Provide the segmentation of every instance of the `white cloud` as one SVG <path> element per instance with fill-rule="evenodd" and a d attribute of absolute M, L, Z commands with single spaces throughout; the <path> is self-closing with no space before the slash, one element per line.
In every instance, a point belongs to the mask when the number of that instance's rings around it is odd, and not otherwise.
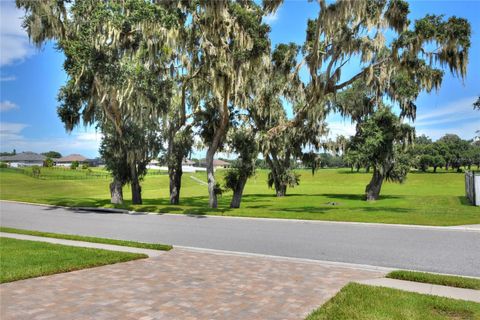
<path fill-rule="evenodd" d="M 474 111 L 473 107 L 473 103 L 476 101 L 476 97 L 469 97 L 454 101 L 449 103 L 445 105 L 439 107 L 429 108 L 427 112 L 420 112 L 417 116 L 416 120 L 417 124 L 425 121 L 434 119 L 439 120 L 451 119 L 454 121 L 459 118 L 463 117 L 468 114 L 473 116 L 478 111 Z M 426 110 L 424 107 L 422 110 Z"/>
<path fill-rule="evenodd" d="M 15 3 L 12 1 L 2 1 L 0 4 L 0 62 L 0 66 L 8 65 L 23 60 L 34 52 L 33 48 L 29 43 L 28 36 L 21 26 L 22 22 L 23 12 L 15 7 Z"/>
<path fill-rule="evenodd" d="M 23 138 L 20 133 L 25 128 L 29 126 L 26 124 L 20 123 L 16 123 L 0 122 L 0 143 L 3 147 L 3 142 L 6 141 L 21 139 Z"/>
<path fill-rule="evenodd" d="M 473 109 L 473 104 L 477 97 L 468 97 L 451 102 L 439 107 L 431 108 L 422 108 L 423 112 L 419 113 L 415 122 L 412 123 L 416 128 L 417 135 L 425 134 L 435 140 L 448 133 L 453 133 L 458 135 L 464 139 L 472 139 L 476 134 L 475 132 L 480 129 L 480 112 Z"/>
<path fill-rule="evenodd" d="M 0 112 L 3 112 L 19 108 L 16 104 L 8 100 L 6 100 L 1 102 L 0 103 Z"/>
<path fill-rule="evenodd" d="M 352 123 L 348 120 L 342 121 L 344 120 L 339 120 L 341 121 L 327 121 L 329 132 L 328 137 L 333 139 L 340 135 L 347 137 L 355 135 L 356 131 L 356 128 L 354 123 Z"/>
<path fill-rule="evenodd" d="M 446 128 L 421 128 L 423 127 L 416 128 L 416 135 L 419 136 L 423 134 L 429 137 L 433 140 L 437 140 L 446 134 L 455 134 L 464 139 L 472 139 L 477 136 L 476 131 L 480 130 L 480 126 L 478 122 L 472 122 L 459 126 L 452 127 Z"/>
<path fill-rule="evenodd" d="M 5 82 L 12 81 L 16 80 L 16 77 L 14 76 L 7 76 L 3 77 L 0 77 L 0 82 Z"/>
<path fill-rule="evenodd" d="M 276 21 L 278 20 L 279 16 L 278 10 L 274 13 L 270 14 L 263 17 L 263 22 L 267 24 L 272 24 Z"/>
<path fill-rule="evenodd" d="M 55 150 L 64 154 L 81 153 L 88 157 L 93 157 L 97 156 L 100 143 L 102 138 L 102 134 L 86 130 L 87 131 L 76 131 L 71 134 L 60 137 L 30 138 L 25 137 L 22 132 L 29 125 L 20 123 L 12 123 L 2 122 L 0 125 L 0 143 L 2 150 L 8 150 L 15 149 L 18 151 L 22 151 L 45 152 L 49 150 Z"/>

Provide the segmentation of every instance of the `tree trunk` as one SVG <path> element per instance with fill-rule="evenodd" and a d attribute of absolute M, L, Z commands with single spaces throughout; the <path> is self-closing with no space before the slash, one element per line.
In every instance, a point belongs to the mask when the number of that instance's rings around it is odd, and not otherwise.
<path fill-rule="evenodd" d="M 276 194 L 277 197 L 281 197 L 285 196 L 286 192 L 286 186 L 282 186 L 282 184 L 279 178 L 280 174 L 282 170 L 281 166 L 275 152 L 271 152 L 271 159 L 268 155 L 266 159 L 271 171 L 273 178 L 274 186 Z"/>
<path fill-rule="evenodd" d="M 286 196 L 287 186 L 285 185 L 279 185 L 277 189 L 276 187 L 276 196 L 278 197 L 282 197 Z"/>
<path fill-rule="evenodd" d="M 384 177 L 375 166 L 374 168 L 374 172 L 372 178 L 370 182 L 366 187 L 366 199 L 367 201 L 378 200 L 381 189 L 383 183 Z"/>
<path fill-rule="evenodd" d="M 366 166 L 366 173 L 369 173 L 370 171 L 370 166 Z"/>
<path fill-rule="evenodd" d="M 174 166 L 169 168 L 170 191 L 170 204 L 174 205 L 178 205 L 180 197 L 181 181 L 182 176 L 183 172 L 182 170 L 181 161 L 179 167 L 178 164 Z"/>
<path fill-rule="evenodd" d="M 245 185 L 246 185 L 247 180 L 247 176 L 241 175 L 240 174 L 239 180 L 233 193 L 233 196 L 231 201 L 230 208 L 240 208 L 240 205 Z"/>
<path fill-rule="evenodd" d="M 213 160 L 216 149 L 214 151 L 212 147 L 208 148 L 206 157 L 207 175 L 208 188 L 209 196 L 209 207 L 212 208 L 216 208 L 218 207 L 217 196 L 215 189 L 216 185 L 214 171 Z"/>
<path fill-rule="evenodd" d="M 228 85 L 224 83 L 224 91 L 222 105 L 219 109 L 220 113 L 220 123 L 219 127 L 215 130 L 213 139 L 207 151 L 206 158 L 208 190 L 209 194 L 209 208 L 217 208 L 218 206 L 216 189 L 216 185 L 213 162 L 214 156 L 224 137 L 228 126 L 229 118 L 228 102 L 229 98 Z"/>
<path fill-rule="evenodd" d="M 113 182 L 110 183 L 110 187 L 111 201 L 112 204 L 123 204 L 123 196 L 122 183 L 116 179 L 114 178 Z"/>
<path fill-rule="evenodd" d="M 433 172 L 436 173 L 437 170 L 437 166 L 433 166 L 433 170 L 434 168 Z"/>
<path fill-rule="evenodd" d="M 132 200 L 132 204 L 142 204 L 141 187 L 139 182 L 137 169 L 135 164 L 131 164 L 131 184 Z"/>

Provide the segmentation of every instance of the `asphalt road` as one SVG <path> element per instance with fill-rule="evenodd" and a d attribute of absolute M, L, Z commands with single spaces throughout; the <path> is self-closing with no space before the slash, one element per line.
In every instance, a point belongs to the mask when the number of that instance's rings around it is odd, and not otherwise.
<path fill-rule="evenodd" d="M 399 226 L 363 224 L 295 221 L 281 220 L 251 219 L 203 216 L 130 214 L 102 213 L 69 209 L 0 202 L 0 225 L 10 227 L 53 232 L 94 236 L 148 242 L 157 242 L 183 246 L 321 260 L 446 273 L 480 277 L 480 231 L 450 230 L 446 228 L 414 228 Z"/>

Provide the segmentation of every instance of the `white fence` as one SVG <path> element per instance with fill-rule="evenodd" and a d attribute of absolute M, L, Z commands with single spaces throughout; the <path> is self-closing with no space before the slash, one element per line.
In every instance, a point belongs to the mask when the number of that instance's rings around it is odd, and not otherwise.
<path fill-rule="evenodd" d="M 479 206 L 480 206 L 480 176 L 478 173 L 472 172 L 466 172 L 465 175 L 465 186 L 466 196 L 472 205 Z"/>

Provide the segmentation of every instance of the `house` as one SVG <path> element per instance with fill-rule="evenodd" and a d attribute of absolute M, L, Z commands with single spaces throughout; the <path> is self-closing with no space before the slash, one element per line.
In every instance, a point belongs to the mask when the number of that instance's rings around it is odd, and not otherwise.
<path fill-rule="evenodd" d="M 16 167 L 37 166 L 42 166 L 44 161 L 47 158 L 43 155 L 32 152 L 23 152 L 18 154 L 10 156 L 4 156 L 0 157 L 0 161 L 8 163 L 10 167 Z"/>
<path fill-rule="evenodd" d="M 191 172 L 193 173 L 197 171 L 203 171 L 202 168 L 195 167 L 195 162 L 191 160 L 187 159 L 184 159 L 182 163 L 182 171 L 185 172 Z"/>
<path fill-rule="evenodd" d="M 225 169 L 230 167 L 232 165 L 228 162 L 223 160 L 218 159 L 214 159 L 213 161 L 213 165 L 215 169 L 221 168 Z"/>
<path fill-rule="evenodd" d="M 195 164 L 195 162 L 191 160 L 187 159 L 184 159 L 182 163 L 182 165 L 187 166 L 194 166 Z"/>
<path fill-rule="evenodd" d="M 197 171 L 205 171 L 205 168 L 194 167 L 195 163 L 195 162 L 188 159 L 184 159 L 182 163 L 182 171 L 185 172 L 189 172 L 193 173 Z M 162 166 L 157 159 L 153 159 L 155 160 L 151 160 L 147 166 L 148 169 L 153 169 L 157 170 L 168 171 L 168 167 L 166 166 Z"/>
<path fill-rule="evenodd" d="M 213 166 L 215 170 L 220 169 L 225 169 L 230 167 L 232 165 L 228 162 L 223 160 L 218 159 L 214 159 L 213 162 Z M 201 161 L 200 159 L 200 166 L 202 167 L 206 167 L 206 159 L 202 159 Z"/>
<path fill-rule="evenodd" d="M 79 154 L 72 154 L 67 156 L 66 156 L 55 160 L 56 165 L 59 166 L 69 167 L 73 164 L 72 163 L 76 161 L 77 162 L 81 165 L 83 163 L 89 163 L 89 159 Z"/>
<path fill-rule="evenodd" d="M 90 167 L 104 167 L 105 165 L 105 161 L 101 158 L 97 157 L 93 159 L 87 159 L 88 162 Z"/>

